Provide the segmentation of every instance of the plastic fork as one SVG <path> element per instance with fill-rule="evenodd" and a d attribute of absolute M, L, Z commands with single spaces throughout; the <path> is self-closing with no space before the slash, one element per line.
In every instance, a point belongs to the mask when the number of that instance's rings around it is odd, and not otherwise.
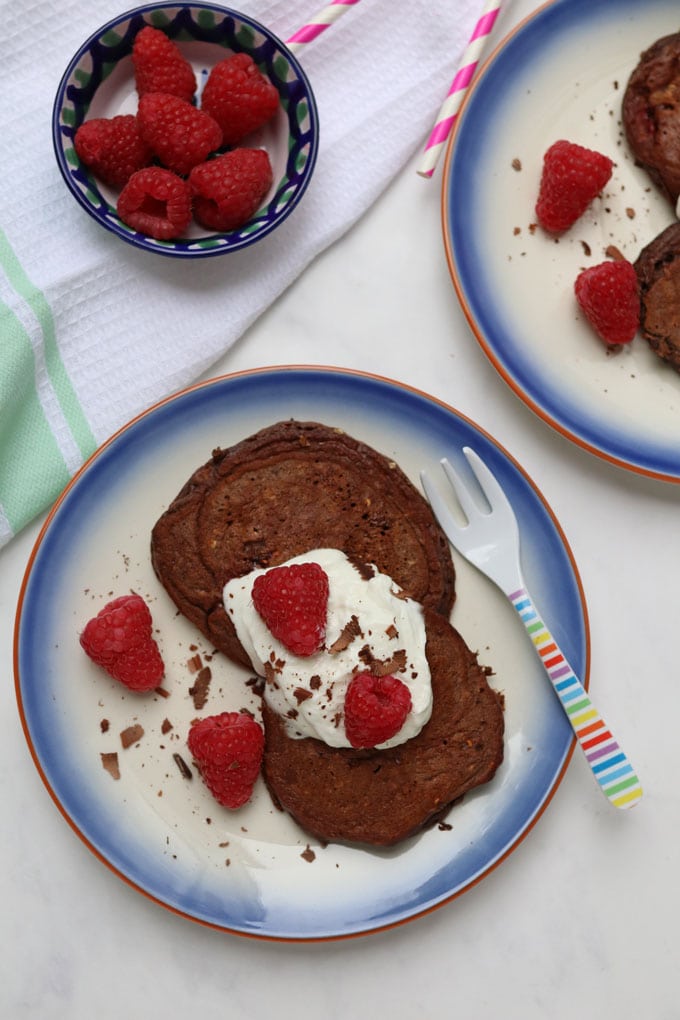
<path fill-rule="evenodd" d="M 515 514 L 500 484 L 483 460 L 468 446 L 462 450 L 491 509 L 483 509 L 471 489 L 445 457 L 441 463 L 466 519 L 466 523 L 459 524 L 445 500 L 425 472 L 420 472 L 423 488 L 441 526 L 454 548 L 498 586 L 508 598 L 522 621 L 571 725 L 600 788 L 611 804 L 619 808 L 633 807 L 642 798 L 642 788 L 630 761 L 598 711 L 541 617 L 526 587 L 521 569 L 519 529 Z"/>

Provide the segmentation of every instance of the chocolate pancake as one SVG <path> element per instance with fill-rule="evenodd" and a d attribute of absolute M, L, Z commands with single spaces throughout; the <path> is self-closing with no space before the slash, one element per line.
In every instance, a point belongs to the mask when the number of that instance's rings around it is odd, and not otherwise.
<path fill-rule="evenodd" d="M 265 732 L 264 778 L 275 802 L 292 816 L 304 830 L 321 840 L 389 846 L 419 832 L 428 823 L 442 816 L 455 800 L 493 777 L 503 758 L 504 720 L 500 697 L 488 684 L 486 673 L 456 630 L 442 616 L 426 610 L 427 652 L 433 684 L 433 711 L 430 720 L 417 736 L 397 747 L 384 750 L 359 750 L 330 747 L 317 739 L 288 737 L 283 720 L 262 701 Z"/>
<path fill-rule="evenodd" d="M 455 576 L 449 546 L 425 499 L 393 461 L 339 429 L 316 423 L 290 420 L 272 425 L 229 448 L 214 450 L 211 460 L 195 471 L 154 527 L 151 540 L 152 561 L 157 576 L 181 612 L 225 655 L 246 666 L 250 664 L 222 604 L 222 590 L 226 581 L 257 568 L 275 566 L 296 555 L 321 547 L 336 547 L 358 562 L 373 563 L 397 582 L 407 594 L 429 608 L 448 616 L 454 601 Z"/>
<path fill-rule="evenodd" d="M 642 54 L 639 62 L 629 79 L 623 98 L 622 117 L 626 138 L 638 164 L 646 170 L 654 182 L 674 205 L 680 193 L 680 31 L 659 39 Z"/>
<path fill-rule="evenodd" d="M 654 352 L 661 358 L 680 371 L 680 223 L 674 223 L 666 229 L 641 251 L 635 263 L 640 288 L 641 312 L 640 331 Z"/>

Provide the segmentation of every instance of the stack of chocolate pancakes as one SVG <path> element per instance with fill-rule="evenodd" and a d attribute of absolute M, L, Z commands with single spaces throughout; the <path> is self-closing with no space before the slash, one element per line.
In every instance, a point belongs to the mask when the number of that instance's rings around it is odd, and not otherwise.
<path fill-rule="evenodd" d="M 332 748 L 317 739 L 289 737 L 284 721 L 263 702 L 263 721 L 266 736 L 263 774 L 274 801 L 319 840 L 390 846 L 408 837 L 442 816 L 456 799 L 492 778 L 503 758 L 503 715 L 500 696 L 488 685 L 487 673 L 448 620 L 455 598 L 455 575 L 448 544 L 427 503 L 396 463 L 341 430 L 317 423 L 291 420 L 274 424 L 227 449 L 216 449 L 209 461 L 194 472 L 152 530 L 151 551 L 155 573 L 179 609 L 214 646 L 239 665 L 253 668 L 221 601 L 224 583 L 255 569 L 279 565 L 294 556 L 319 548 L 339 548 L 356 564 L 372 563 L 425 608 L 426 652 L 432 676 L 433 710 L 431 719 L 417 736 L 391 749 Z"/>

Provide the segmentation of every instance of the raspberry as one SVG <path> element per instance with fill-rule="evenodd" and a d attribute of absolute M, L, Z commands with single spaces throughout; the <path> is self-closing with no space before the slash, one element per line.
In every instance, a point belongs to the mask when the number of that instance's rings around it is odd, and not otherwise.
<path fill-rule="evenodd" d="M 206 785 L 218 802 L 227 808 L 234 809 L 239 808 L 249 800 L 261 766 L 264 746 L 264 734 L 262 728 L 251 716 L 244 712 L 225 712 L 193 723 L 188 734 L 187 744 Z"/>
<path fill-rule="evenodd" d="M 132 229 L 157 239 L 164 240 L 180 237 L 186 229 L 191 219 L 191 199 L 189 185 L 184 179 L 166 169 L 155 166 L 143 169 L 133 174 L 119 195 L 117 206 L 118 216 Z"/>
<path fill-rule="evenodd" d="M 143 599 L 137 594 L 130 594 L 113 599 L 92 619 L 88 622 L 80 636 L 80 644 L 91 659 L 106 670 L 112 677 L 120 681 L 130 689 L 137 692 L 147 691 L 158 686 L 164 676 L 164 665 L 156 642 L 152 636 L 152 619 L 150 611 Z"/>
<path fill-rule="evenodd" d="M 140 136 L 135 115 L 120 115 L 110 119 L 104 118 L 97 118 L 84 122 L 75 133 L 74 143 L 77 155 L 86 166 L 104 183 L 115 188 L 122 188 L 133 172 L 150 165 L 153 160 L 153 152 Z"/>
<path fill-rule="evenodd" d="M 322 646 L 325 635 L 329 588 L 327 575 L 320 565 L 315 563 L 301 563 L 272 568 L 265 573 L 257 576 L 253 584 L 252 595 L 254 606 L 274 636 L 290 651 L 299 656 L 307 657 L 315 653 Z"/>
<path fill-rule="evenodd" d="M 140 97 L 150 92 L 160 92 L 177 96 L 187 101 L 193 98 L 197 85 L 194 71 L 175 43 L 166 36 L 162 31 L 151 26 L 146 26 L 138 32 L 133 43 L 132 58 L 137 92 Z"/>
<path fill-rule="evenodd" d="M 354 676 L 347 690 L 344 709 L 346 735 L 352 747 L 359 748 L 375 747 L 389 740 L 400 730 L 411 708 L 411 697 L 408 687 L 395 676 L 376 677 L 369 673 L 359 673 Z"/>
<path fill-rule="evenodd" d="M 213 118 L 187 101 L 174 96 L 156 92 L 143 95 L 139 101 L 137 117 L 140 134 L 150 147 L 163 165 L 179 174 L 188 174 L 192 167 L 204 161 L 210 153 L 220 148 L 222 141 L 221 129 Z"/>
<path fill-rule="evenodd" d="M 272 184 L 273 176 L 269 157 L 265 150 L 239 148 L 194 167 L 189 176 L 195 218 L 204 226 L 215 231 L 226 231 L 236 229 L 249 220 L 257 210 Z"/>
<path fill-rule="evenodd" d="M 603 341 L 610 346 L 629 343 L 634 337 L 640 324 L 640 303 L 638 279 L 633 265 L 625 259 L 602 263 L 582 271 L 576 279 L 574 287 L 577 300 L 587 319 Z"/>
<path fill-rule="evenodd" d="M 266 123 L 276 112 L 279 106 L 279 95 L 272 83 L 259 71 L 252 58 L 246 53 L 237 53 L 219 62 L 212 68 L 203 90 L 201 104 L 203 110 L 213 116 L 222 129 L 224 145 L 234 145 Z"/>
<path fill-rule="evenodd" d="M 538 220 L 542 227 L 552 233 L 560 233 L 570 228 L 584 212 L 593 199 L 601 192 L 611 177 L 613 163 L 609 158 L 597 152 L 564 140 L 554 143 L 545 153 L 537 203 L 535 209 Z"/>

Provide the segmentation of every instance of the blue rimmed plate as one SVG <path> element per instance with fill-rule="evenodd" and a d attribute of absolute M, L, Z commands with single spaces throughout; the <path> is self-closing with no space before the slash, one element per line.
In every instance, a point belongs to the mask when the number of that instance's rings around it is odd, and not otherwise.
<path fill-rule="evenodd" d="M 453 282 L 469 322 L 484 352 L 509 386 L 541 418 L 578 445 L 622 467 L 673 482 L 680 480 L 680 447 L 677 424 L 680 413 L 680 375 L 659 360 L 640 337 L 616 354 L 608 353 L 580 315 L 573 294 L 573 283 L 580 269 L 604 260 L 611 245 L 633 262 L 642 248 L 675 218 L 673 209 L 655 190 L 629 153 L 621 127 L 621 103 L 626 83 L 643 50 L 661 36 L 678 30 L 678 4 L 671 0 L 553 0 L 521 24 L 492 54 L 466 99 L 447 153 L 442 198 L 444 241 Z M 606 152 L 617 164 L 605 192 L 574 227 L 556 241 L 532 225 L 544 150 L 560 137 Z"/>
<path fill-rule="evenodd" d="M 421 467 L 437 477 L 439 457 L 459 458 L 462 445 L 476 447 L 505 487 L 520 520 L 527 580 L 546 620 L 575 669 L 588 682 L 589 642 L 585 603 L 575 564 L 557 521 L 531 480 L 496 441 L 455 410 L 423 393 L 387 379 L 336 369 L 287 366 L 226 376 L 189 389 L 151 408 L 112 438 L 87 463 L 53 508 L 33 550 L 22 587 L 15 634 L 16 689 L 22 722 L 35 763 L 52 798 L 83 842 L 122 879 L 168 909 L 219 930 L 271 939 L 303 940 L 341 938 L 391 927 L 444 904 L 483 878 L 517 846 L 553 796 L 573 749 L 573 734 L 526 635 L 504 597 L 465 562 L 456 560 L 458 594 L 452 621 L 493 672 L 493 683 L 504 692 L 506 708 L 506 758 L 492 783 L 468 796 L 449 813 L 448 822 L 385 852 L 316 843 L 273 806 L 261 780 L 252 802 L 236 814 L 220 809 L 199 781 L 184 779 L 173 756 L 188 755 L 184 739 L 196 711 L 189 690 L 196 678 L 187 664 L 198 654 L 213 673 L 206 713 L 242 707 L 247 675 L 220 658 L 176 611 L 155 577 L 149 559 L 150 528 L 195 468 L 208 459 L 214 446 L 226 446 L 275 421 L 295 417 L 341 427 L 397 461 L 417 485 Z M 90 663 L 78 645 L 79 630 L 106 600 L 133 589 L 148 598 L 165 662 L 168 696 L 132 696 Z M 119 734 L 134 723 L 145 733 L 124 751 Z M 102 766 L 102 755 L 117 753 L 121 777 L 116 781 Z"/>
<path fill-rule="evenodd" d="M 136 248 L 178 258 L 206 257 L 240 250 L 268 235 L 288 217 L 300 201 L 310 181 L 318 153 L 319 134 L 318 113 L 310 82 L 295 56 L 266 27 L 242 13 L 220 5 L 205 3 L 181 4 L 161 3 L 140 6 L 115 18 L 90 35 L 70 61 L 57 90 L 52 114 L 52 137 L 59 170 L 75 199 L 100 225 Z M 242 143 L 266 149 L 271 159 L 273 184 L 257 214 L 239 229 L 223 233 L 212 233 L 193 222 L 182 239 L 163 242 L 136 232 L 121 221 L 116 212 L 117 192 L 97 181 L 81 163 L 74 149 L 75 132 L 85 119 L 136 113 L 138 101 L 131 58 L 134 37 L 147 24 L 164 31 L 179 47 L 194 69 L 198 84 L 198 95 L 213 65 L 234 52 L 247 52 L 280 94 L 280 109 L 274 118 Z"/>

